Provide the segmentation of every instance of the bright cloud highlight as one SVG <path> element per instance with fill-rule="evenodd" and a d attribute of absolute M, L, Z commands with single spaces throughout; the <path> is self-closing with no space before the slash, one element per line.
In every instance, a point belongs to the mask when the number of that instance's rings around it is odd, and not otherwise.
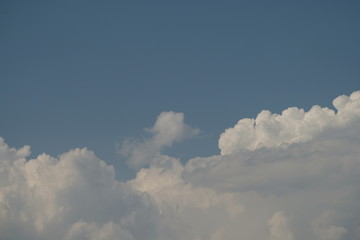
<path fill-rule="evenodd" d="M 295 143 L 306 142 L 329 129 L 334 128 L 344 127 L 360 115 L 359 107 L 360 92 L 355 92 L 348 96 L 340 96 L 333 100 L 333 104 L 338 113 L 328 108 L 322 108 L 319 106 L 313 106 L 307 113 L 302 109 L 294 107 L 286 109 L 280 114 L 273 114 L 269 111 L 265 110 L 259 113 L 256 119 L 242 119 L 232 128 L 227 129 L 220 137 L 219 142 L 219 147 L 222 154 L 230 154 L 243 149 L 254 150 L 264 147 L 268 148 Z"/>

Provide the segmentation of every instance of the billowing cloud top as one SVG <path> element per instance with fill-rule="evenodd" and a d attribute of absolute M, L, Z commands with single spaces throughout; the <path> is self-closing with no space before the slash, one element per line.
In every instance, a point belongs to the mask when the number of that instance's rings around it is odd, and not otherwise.
<path fill-rule="evenodd" d="M 351 240 L 360 239 L 360 131 L 360 91 L 347 96 L 340 96 L 333 101 L 336 111 L 315 106 L 307 112 L 297 108 L 286 109 L 279 115 L 264 110 L 254 119 L 242 119 L 232 128 L 227 129 L 219 138 L 221 154 L 204 158 L 193 158 L 183 165 L 178 159 L 162 154 L 162 149 L 197 133 L 197 130 L 184 123 L 183 113 L 167 112 L 161 113 L 150 131 L 152 135 L 147 139 L 125 142 L 121 150 L 128 158 L 128 163 L 135 169 L 139 169 L 135 178 L 126 182 L 116 181 L 114 168 L 107 164 L 86 148 L 70 150 L 56 158 L 43 154 L 34 159 L 29 159 L 30 150 L 28 146 L 18 149 L 10 148 L 0 137 L 0 235 L 2 240 L 19 239 L 88 240 L 150 240 L 228 240 L 232 239 L 289 240 L 311 239 L 318 240 Z"/>
<path fill-rule="evenodd" d="M 219 142 L 219 147 L 222 154 L 230 154 L 243 149 L 254 150 L 264 147 L 268 148 L 295 143 L 306 142 L 311 140 L 318 135 L 330 128 L 336 128 L 345 126 L 360 115 L 360 92 L 354 92 L 349 96 L 340 96 L 333 100 L 333 104 L 337 112 L 327 108 L 322 108 L 318 106 L 313 106 L 307 113 L 302 109 L 294 107 L 286 109 L 280 114 L 273 114 L 269 111 L 265 110 L 259 113 L 256 119 L 242 119 L 232 128 L 227 129 L 220 137 Z"/>

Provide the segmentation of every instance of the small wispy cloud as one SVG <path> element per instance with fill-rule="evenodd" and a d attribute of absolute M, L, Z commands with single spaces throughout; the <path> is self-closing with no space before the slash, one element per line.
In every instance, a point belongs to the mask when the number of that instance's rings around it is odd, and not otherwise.
<path fill-rule="evenodd" d="M 182 141 L 182 140 L 193 136 L 199 133 L 199 129 L 193 128 L 188 125 L 184 122 L 184 113 L 168 112 L 162 112 L 157 118 L 156 122 L 152 128 L 147 129 L 145 130 L 153 135 L 149 138 L 141 140 L 131 140 L 129 139 L 124 141 L 119 150 L 120 154 L 128 158 L 127 162 L 129 166 L 135 169 L 148 165 L 155 157 L 158 154 L 166 147 L 169 147 L 173 145 L 173 143 Z"/>

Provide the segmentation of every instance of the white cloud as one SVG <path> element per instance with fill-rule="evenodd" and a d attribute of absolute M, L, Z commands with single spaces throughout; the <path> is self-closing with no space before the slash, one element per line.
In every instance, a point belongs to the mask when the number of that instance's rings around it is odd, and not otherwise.
<path fill-rule="evenodd" d="M 150 163 L 151 159 L 155 158 L 156 155 L 160 153 L 163 148 L 171 146 L 174 142 L 178 142 L 186 138 L 192 137 L 197 134 L 199 130 L 191 127 L 184 122 L 184 113 L 167 112 L 163 112 L 158 116 L 154 126 L 150 129 L 146 130 L 153 135 L 151 138 L 140 141 L 135 141 L 127 140 L 123 143 L 121 147 L 120 152 L 123 156 L 129 157 L 127 162 L 132 168 L 137 169 L 146 165 Z"/>
<path fill-rule="evenodd" d="M 354 92 L 350 97 L 342 96 L 335 99 L 334 104 L 338 111 L 322 118 L 322 114 L 331 111 L 315 107 L 306 113 L 298 114 L 301 110 L 291 109 L 289 114 L 285 110 L 281 116 L 266 114 L 266 118 L 259 114 L 261 119 L 266 119 L 266 127 L 253 127 L 251 131 L 259 131 L 259 134 L 248 135 L 246 131 L 232 139 L 225 139 L 224 134 L 237 134 L 241 132 L 238 128 L 243 126 L 238 124 L 232 129 L 226 131 L 220 138 L 220 142 L 226 143 L 229 151 L 219 156 L 214 156 L 207 158 L 195 158 L 186 163 L 184 177 L 186 181 L 197 187 L 210 188 L 219 192 L 235 192 L 240 194 L 239 200 L 243 205 L 247 215 L 258 219 L 256 223 L 260 226 L 264 219 L 283 209 L 292 216 L 293 232 L 293 239 L 357 239 L 356 230 L 359 221 L 360 205 L 356 202 L 360 194 L 360 188 L 358 184 L 360 180 L 360 113 L 360 92 Z M 308 223 L 313 222 L 330 210 L 343 217 L 334 224 L 317 224 L 317 228 L 311 227 Z M 317 108 L 315 116 L 319 116 L 317 121 L 305 121 L 313 112 Z M 264 205 L 261 212 L 256 209 Z M 299 140 L 298 136 L 308 136 Z M 290 133 L 287 136 L 283 131 Z M 312 122 L 317 128 L 311 126 Z M 253 143 L 261 143 L 261 146 Z M 260 121 L 259 125 L 264 124 Z"/>
<path fill-rule="evenodd" d="M 183 165 L 179 160 L 161 153 L 162 149 L 198 132 L 183 122 L 183 114 L 170 112 L 160 114 L 153 128 L 149 130 L 154 136 L 137 143 L 129 143 L 122 148 L 129 156 L 129 163 L 135 168 L 147 165 L 138 171 L 135 178 L 123 183 L 115 179 L 115 169 L 101 160 L 92 152 L 86 149 L 74 149 L 56 158 L 43 154 L 34 159 L 28 159 L 30 148 L 26 146 L 17 150 L 9 147 L 0 138 L 0 239 L 33 239 L 76 240 L 80 239 L 169 240 L 222 240 L 245 239 L 296 240 L 304 239 L 325 240 L 354 240 L 359 238 L 360 206 L 358 202 L 360 195 L 360 91 L 347 96 L 340 96 L 333 101 L 336 111 L 315 106 L 307 112 L 296 108 L 286 109 L 280 116 L 263 110 L 256 119 L 242 119 L 235 127 L 227 130 L 220 136 L 219 143 L 222 154 L 203 158 L 193 158 Z"/>
<path fill-rule="evenodd" d="M 87 239 L 142 239 L 167 239 L 173 232 L 167 233 L 159 229 L 168 229 L 168 224 L 159 212 L 155 203 L 146 195 L 140 194 L 126 184 L 115 180 L 115 173 L 114 168 L 97 158 L 94 153 L 86 149 L 78 149 L 72 150 L 56 158 L 43 154 L 33 159 L 27 161 L 24 157 L 29 154 L 24 148 L 17 150 L 9 148 L 5 143 L 0 142 L 0 165 L 1 169 L 0 196 L 0 234 L 4 240 L 11 239 L 64 239 L 68 240 Z"/>
<path fill-rule="evenodd" d="M 269 148 L 273 147 L 286 146 L 295 143 L 308 142 L 321 133 L 330 128 L 346 126 L 354 119 L 358 118 L 360 114 L 359 107 L 360 92 L 355 92 L 349 96 L 340 96 L 333 101 L 333 104 L 337 110 L 337 113 L 331 109 L 314 106 L 307 112 L 302 109 L 294 107 L 286 109 L 280 114 L 273 114 L 267 110 L 261 111 L 255 119 L 242 119 L 232 128 L 227 129 L 220 137 L 219 142 L 219 147 L 222 154 L 231 154 L 245 149 L 250 150 L 258 149 L 264 147 Z"/>
<path fill-rule="evenodd" d="M 143 169 L 138 172 L 137 177 L 129 182 L 134 189 L 149 194 L 159 206 L 160 211 L 166 215 L 170 212 L 178 217 L 181 224 L 186 224 L 188 233 L 193 237 L 197 237 L 201 239 L 209 239 L 218 231 L 222 230 L 227 223 L 243 212 L 243 206 L 239 203 L 237 194 L 231 193 L 219 193 L 209 188 L 194 187 L 189 183 L 185 182 L 182 176 L 184 168 L 179 161 L 175 159 L 167 159 L 172 162 L 172 166 L 166 168 L 155 166 L 147 169 Z"/>

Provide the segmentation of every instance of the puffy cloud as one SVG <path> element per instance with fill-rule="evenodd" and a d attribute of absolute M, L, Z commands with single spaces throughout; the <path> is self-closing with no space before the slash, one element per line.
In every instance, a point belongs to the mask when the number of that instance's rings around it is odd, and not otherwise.
<path fill-rule="evenodd" d="M 228 224 L 228 222 L 232 220 L 236 221 L 236 217 L 243 212 L 243 206 L 239 203 L 237 194 L 231 193 L 219 193 L 209 188 L 194 187 L 189 183 L 185 182 L 182 176 L 184 170 L 182 165 L 177 159 L 166 159 L 172 162 L 166 168 L 155 166 L 147 169 L 143 169 L 138 172 L 137 177 L 129 182 L 136 190 L 149 194 L 155 200 L 159 207 L 161 212 L 169 216 L 169 212 L 179 217 L 179 223 L 187 225 L 187 232 L 192 238 L 207 239 L 218 239 L 213 236 L 219 235 L 219 231 L 223 231 Z M 224 239 L 223 233 L 219 239 Z M 191 239 L 189 238 L 181 238 L 184 239 Z"/>
<path fill-rule="evenodd" d="M 302 109 L 294 107 L 286 109 L 280 114 L 273 114 L 267 110 L 261 111 L 255 119 L 242 119 L 232 128 L 227 129 L 220 137 L 219 142 L 219 147 L 222 154 L 229 154 L 246 149 L 251 150 L 259 149 L 263 147 L 269 148 L 274 147 L 285 146 L 289 144 L 305 142 L 312 140 L 316 136 L 330 128 L 341 127 L 349 124 L 354 119 L 358 119 L 360 112 L 360 99 L 360 93 L 359 91 L 347 96 L 339 96 L 332 102 L 337 110 L 337 113 L 331 109 L 314 106 L 307 112 Z"/>
<path fill-rule="evenodd" d="M 172 238 L 172 232 L 168 233 L 160 229 L 170 229 L 170 227 L 158 210 L 156 204 L 145 194 L 140 194 L 125 183 L 115 180 L 115 169 L 96 157 L 94 153 L 86 149 L 74 149 L 56 158 L 43 154 L 34 159 L 26 160 L 25 156 L 29 154 L 28 147 L 17 150 L 9 148 L 2 140 L 0 146 L 0 165 L 1 169 L 0 196 L 0 234 L 2 239 L 62 239 L 66 240 L 91 239 L 165 239 Z"/>
<path fill-rule="evenodd" d="M 264 110 L 254 119 L 243 119 L 233 128 L 228 129 L 220 136 L 219 143 L 221 154 L 204 158 L 193 158 L 183 165 L 178 159 L 161 154 L 163 148 L 198 132 L 183 122 L 183 114 L 170 112 L 160 114 L 153 128 L 149 129 L 153 136 L 142 141 L 126 143 L 121 149 L 129 155 L 129 164 L 136 168 L 147 166 L 138 170 L 135 178 L 123 183 L 115 179 L 115 169 L 101 160 L 92 152 L 86 149 L 74 149 L 56 158 L 43 154 L 34 159 L 28 159 L 31 150 L 28 146 L 18 149 L 11 148 L 0 138 L 0 239 L 47 239 L 62 240 L 85 239 L 109 239 L 140 240 L 144 239 L 219 240 L 246 239 L 291 240 L 307 239 L 322 240 L 354 240 L 359 238 L 360 220 L 360 185 L 360 92 L 355 92 L 349 96 L 341 96 L 332 101 L 336 111 L 315 106 L 306 112 L 297 108 L 290 108 L 277 115 Z"/>
<path fill-rule="evenodd" d="M 334 105 L 337 109 L 336 113 L 331 110 L 314 107 L 308 112 L 297 109 L 285 110 L 282 115 L 260 114 L 256 120 L 242 120 L 232 129 L 225 131 L 218 141 L 228 147 L 223 155 L 191 159 L 185 166 L 184 179 L 197 187 L 210 188 L 219 192 L 235 192 L 240 194 L 239 200 L 243 205 L 246 213 L 256 218 L 259 225 L 273 214 L 282 210 L 292 217 L 292 239 L 357 239 L 360 207 L 357 201 L 360 195 L 360 188 L 358 184 L 360 180 L 360 113 L 360 92 L 356 92 L 348 96 L 340 96 L 334 100 Z M 330 210 L 337 216 L 336 223 L 323 215 Z M 277 239 L 274 232 L 276 228 L 273 223 L 270 231 L 273 239 Z M 254 125 L 248 124 L 245 132 L 243 123 L 252 121 L 260 123 Z M 272 217 L 274 223 L 275 219 L 282 219 L 281 215 L 277 214 Z M 267 206 L 260 212 L 256 209 L 263 205 Z M 310 121 L 304 121 L 311 117 L 318 120 Z M 227 138 L 233 134 L 235 138 Z M 249 131 L 254 133 L 249 136 Z"/>
<path fill-rule="evenodd" d="M 136 141 L 126 140 L 122 145 L 120 149 L 120 153 L 124 156 L 129 157 L 127 162 L 131 168 L 137 169 L 146 165 L 149 164 L 149 159 L 153 159 L 163 148 L 171 146 L 174 142 L 178 142 L 186 138 L 196 135 L 200 130 L 191 127 L 184 122 L 184 113 L 167 112 L 163 112 L 158 116 L 154 126 L 150 129 L 146 130 L 153 135 L 151 138 L 140 141 Z"/>

